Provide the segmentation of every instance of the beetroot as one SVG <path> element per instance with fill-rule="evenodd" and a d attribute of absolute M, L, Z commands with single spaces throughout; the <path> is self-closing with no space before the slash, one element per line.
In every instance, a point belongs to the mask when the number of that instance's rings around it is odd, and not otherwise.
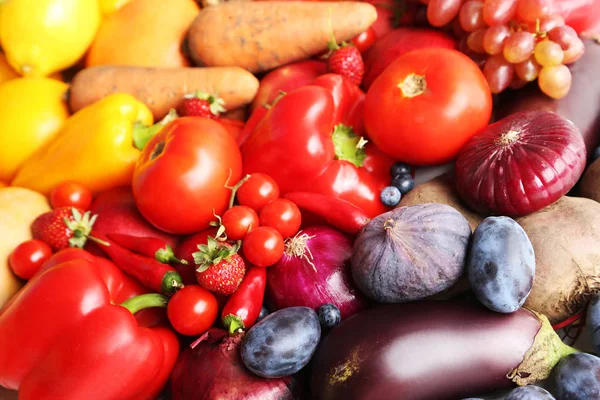
<path fill-rule="evenodd" d="M 261 378 L 247 370 L 241 361 L 240 352 L 241 336 L 229 337 L 225 331 L 217 329 L 211 329 L 181 353 L 172 373 L 171 380 L 172 400 L 192 399 L 215 400 L 291 400 L 299 398 L 302 390 L 301 386 L 295 378 L 289 377 L 274 379 Z"/>
<path fill-rule="evenodd" d="M 266 299 L 272 311 L 295 306 L 305 306 L 317 311 L 322 304 L 335 304 L 340 310 L 343 319 L 365 308 L 367 304 L 366 300 L 355 288 L 351 280 L 349 263 L 352 250 L 351 240 L 345 235 L 335 229 L 323 226 L 313 226 L 301 231 L 293 238 L 287 240 L 284 255 L 277 264 L 267 269 L 267 288 Z"/>

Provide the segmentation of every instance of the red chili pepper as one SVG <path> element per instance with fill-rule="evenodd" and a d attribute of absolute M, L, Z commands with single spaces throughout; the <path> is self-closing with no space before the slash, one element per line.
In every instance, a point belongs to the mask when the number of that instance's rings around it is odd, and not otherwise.
<path fill-rule="evenodd" d="M 349 202 L 338 198 L 307 192 L 291 192 L 283 197 L 293 202 L 300 208 L 308 211 L 324 219 L 332 226 L 344 232 L 352 234 L 356 234 L 369 222 L 369 217 L 361 209 Z"/>
<path fill-rule="evenodd" d="M 179 273 L 173 268 L 154 259 L 137 254 L 130 251 L 107 238 L 100 236 L 99 238 L 107 243 L 99 246 L 121 270 L 138 280 L 140 283 L 153 290 L 167 295 L 171 294 L 179 288 L 183 287 L 182 279 Z"/>
<path fill-rule="evenodd" d="M 224 326 L 232 335 L 246 329 L 246 330 L 253 326 L 259 316 L 263 302 L 266 284 L 266 269 L 263 267 L 252 267 L 246 274 L 244 279 L 237 290 L 233 293 L 227 302 L 221 314 Z"/>
<path fill-rule="evenodd" d="M 133 252 L 147 257 L 154 258 L 159 262 L 167 264 L 171 262 L 187 264 L 187 260 L 182 260 L 176 257 L 170 245 L 165 241 L 155 237 L 140 237 L 129 235 L 115 233 L 107 234 L 108 238 L 119 245 Z"/>

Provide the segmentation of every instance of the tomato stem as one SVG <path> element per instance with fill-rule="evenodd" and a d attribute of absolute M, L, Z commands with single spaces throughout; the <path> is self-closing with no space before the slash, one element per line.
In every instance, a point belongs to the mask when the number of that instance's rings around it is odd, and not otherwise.
<path fill-rule="evenodd" d="M 247 175 L 243 177 L 240 181 L 233 186 L 228 186 L 229 177 L 228 179 L 225 188 L 229 189 L 232 191 L 229 203 L 229 207 L 227 208 L 231 208 L 234 206 L 235 198 L 238 189 L 251 177 L 248 173 Z M 231 169 L 230 171 L 230 177 L 231 175 Z"/>

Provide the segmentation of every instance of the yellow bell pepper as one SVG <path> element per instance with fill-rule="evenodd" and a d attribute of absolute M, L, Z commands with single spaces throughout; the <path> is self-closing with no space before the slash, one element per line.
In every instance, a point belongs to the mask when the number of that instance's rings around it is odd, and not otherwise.
<path fill-rule="evenodd" d="M 153 123 L 153 116 L 147 106 L 129 95 L 118 93 L 104 98 L 82 109 L 68 119 L 58 136 L 48 145 L 35 154 L 20 168 L 12 182 L 13 186 L 26 187 L 47 194 L 60 183 L 69 180 L 77 181 L 88 187 L 94 194 L 107 189 L 130 184 L 135 164 L 140 152 L 133 144 L 133 129 L 140 125 L 148 126 Z"/>

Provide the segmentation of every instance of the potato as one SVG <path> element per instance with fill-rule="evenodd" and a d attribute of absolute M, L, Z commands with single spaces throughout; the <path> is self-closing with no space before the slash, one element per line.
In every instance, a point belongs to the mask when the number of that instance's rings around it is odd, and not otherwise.
<path fill-rule="evenodd" d="M 600 159 L 598 159 L 589 166 L 584 174 L 582 179 L 580 183 L 580 196 L 588 198 L 600 202 Z"/>
<path fill-rule="evenodd" d="M 532 290 L 524 306 L 544 314 L 554 323 L 563 321 L 583 309 L 593 294 L 600 291 L 600 222 L 600 203 L 588 199 L 565 196 L 557 202 L 533 214 L 517 219 L 527 234 L 533 245 L 536 259 L 536 272 Z"/>

